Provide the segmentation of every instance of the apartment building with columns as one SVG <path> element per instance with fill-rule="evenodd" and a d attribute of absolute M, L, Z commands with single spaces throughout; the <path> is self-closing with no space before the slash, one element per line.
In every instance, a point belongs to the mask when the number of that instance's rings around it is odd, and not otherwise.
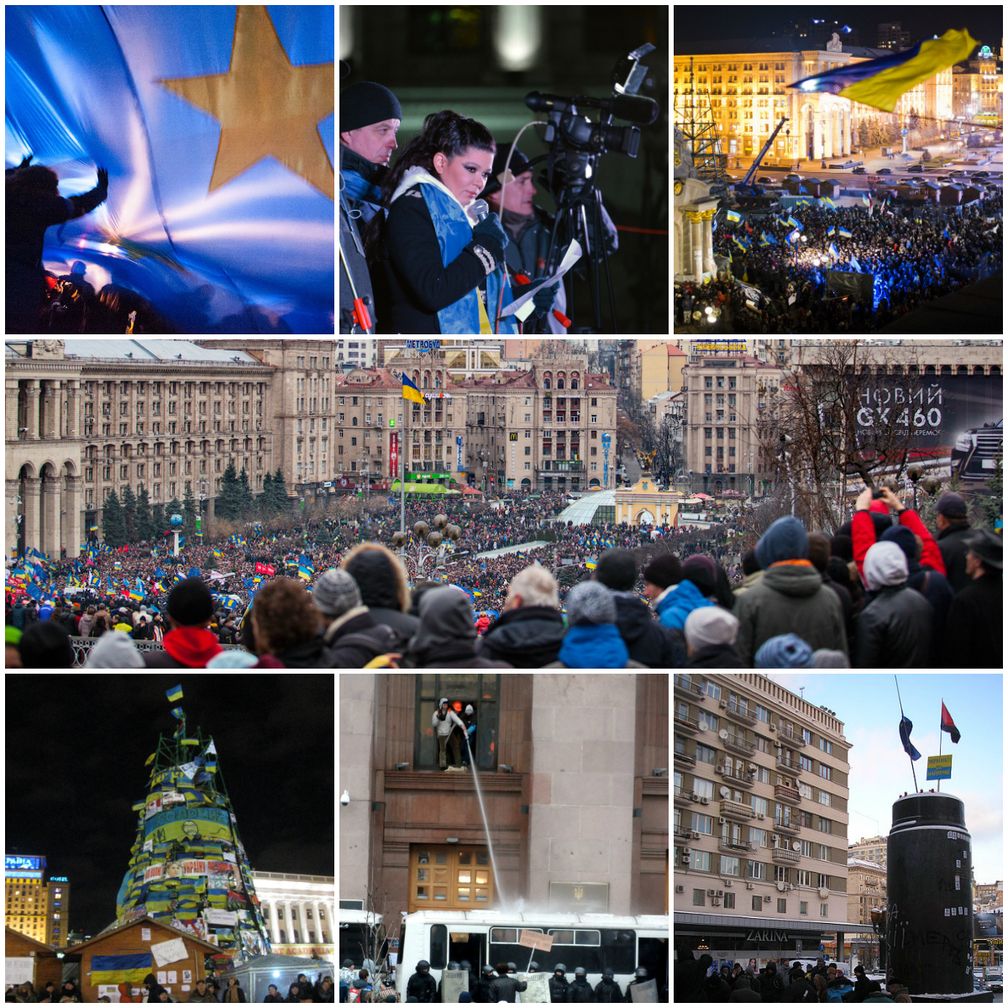
<path fill-rule="evenodd" d="M 267 926 L 273 954 L 328 958 L 335 954 L 335 877 L 263 871 L 253 871 L 253 882 Z"/>

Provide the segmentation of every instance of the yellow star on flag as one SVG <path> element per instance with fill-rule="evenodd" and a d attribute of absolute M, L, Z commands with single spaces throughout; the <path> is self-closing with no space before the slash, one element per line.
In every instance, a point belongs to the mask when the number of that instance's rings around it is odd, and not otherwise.
<path fill-rule="evenodd" d="M 291 64 L 265 7 L 238 6 L 229 73 L 160 80 L 161 85 L 218 119 L 221 130 L 210 188 L 213 192 L 267 156 L 275 158 L 329 198 L 334 199 L 334 170 L 318 129 L 318 123 L 334 112 L 334 78 L 333 63 L 299 66 Z"/>

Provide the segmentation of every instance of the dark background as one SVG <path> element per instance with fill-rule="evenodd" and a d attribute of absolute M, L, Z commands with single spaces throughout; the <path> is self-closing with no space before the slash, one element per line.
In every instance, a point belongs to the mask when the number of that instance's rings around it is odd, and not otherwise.
<path fill-rule="evenodd" d="M 6 853 L 44 855 L 48 874 L 68 876 L 70 883 L 70 930 L 94 934 L 115 920 L 115 897 L 127 868 L 138 817 L 130 805 L 145 798 L 149 769 L 143 765 L 162 733 L 172 734 L 176 723 L 164 691 L 181 682 L 188 730 L 214 736 L 220 771 L 253 870 L 334 876 L 334 680 L 332 675 L 218 674 L 181 671 L 170 674 L 6 674 Z"/>
<path fill-rule="evenodd" d="M 404 111 L 392 165 L 404 146 L 420 131 L 425 115 L 448 108 L 486 124 L 498 146 L 509 145 L 523 125 L 546 114 L 533 114 L 524 103 L 525 94 L 533 90 L 569 97 L 581 95 L 602 98 L 612 96 L 612 71 L 617 62 L 645 41 L 657 47 L 645 60 L 651 86 L 641 91 L 659 102 L 660 116 L 652 126 L 642 126 L 640 149 L 636 160 L 614 150 L 603 155 L 597 176 L 605 204 L 616 225 L 653 229 L 663 234 L 643 235 L 620 231 L 620 249 L 611 259 L 619 333 L 668 333 L 668 82 L 669 48 L 667 6 L 539 6 L 541 43 L 531 68 L 518 72 L 503 71 L 494 44 L 499 7 L 397 6 L 341 6 L 340 56 L 352 69 L 340 86 L 371 79 L 392 88 Z M 545 152 L 541 127 L 524 132 L 518 146 L 529 158 Z M 554 203 L 537 178 L 537 204 L 552 213 Z M 575 311 L 574 326 L 590 324 L 590 310 Z M 598 110 L 589 110 L 593 121 L 598 121 Z"/>
<path fill-rule="evenodd" d="M 681 43 L 727 38 L 770 37 L 798 38 L 803 31 L 808 36 L 801 45 L 812 49 L 811 41 L 819 43 L 819 47 L 837 31 L 845 44 L 872 47 L 877 45 L 877 26 L 882 23 L 901 22 L 903 30 L 910 33 L 912 45 L 935 34 L 941 36 L 945 30 L 966 28 L 978 42 L 989 45 L 996 53 L 1004 31 L 1001 5 L 975 6 L 854 6 L 735 6 L 722 11 L 725 16 L 712 16 L 712 8 L 700 5 L 676 6 L 674 20 L 676 51 L 682 51 Z M 826 24 L 814 25 L 812 20 L 823 20 Z M 844 25 L 852 29 L 849 33 L 841 31 Z"/>

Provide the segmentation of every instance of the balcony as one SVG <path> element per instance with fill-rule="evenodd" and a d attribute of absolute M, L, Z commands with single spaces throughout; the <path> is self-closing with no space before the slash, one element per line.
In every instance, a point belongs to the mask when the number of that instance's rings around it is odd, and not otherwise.
<path fill-rule="evenodd" d="M 695 767 L 696 763 L 695 757 L 684 752 L 676 751 L 674 755 L 674 765 L 677 767 Z"/>
<path fill-rule="evenodd" d="M 755 814 L 751 806 L 730 800 L 721 800 L 720 805 L 720 815 L 725 817 L 747 822 L 754 817 Z"/>
<path fill-rule="evenodd" d="M 674 719 L 674 729 L 695 735 L 700 731 L 700 726 L 698 721 L 687 716 L 682 716 L 677 712 Z"/>
<path fill-rule="evenodd" d="M 756 721 L 755 715 L 750 714 L 747 709 L 738 707 L 738 706 L 729 702 L 722 702 L 720 706 L 727 717 L 735 721 L 751 727 L 755 725 Z"/>
<path fill-rule="evenodd" d="M 718 844 L 718 850 L 725 853 L 740 855 L 744 855 L 749 853 L 754 849 L 752 844 L 746 842 L 736 841 L 730 841 L 723 839 L 719 839 Z"/>
<path fill-rule="evenodd" d="M 674 690 L 675 694 L 685 698 L 694 700 L 705 697 L 706 693 L 704 685 L 695 679 L 691 679 L 688 675 L 679 674 L 674 677 Z"/>
<path fill-rule="evenodd" d="M 795 777 L 799 776 L 803 771 L 796 760 L 778 754 L 776 758 L 776 766 L 779 771 L 787 773 Z"/>
<path fill-rule="evenodd" d="M 674 838 L 687 841 L 693 838 L 694 834 L 688 827 L 681 826 L 674 829 Z"/>
<path fill-rule="evenodd" d="M 749 743 L 744 735 L 736 735 L 728 734 L 727 737 L 722 738 L 723 745 L 728 751 L 748 757 L 754 755 L 755 751 L 755 747 Z"/>
<path fill-rule="evenodd" d="M 800 832 L 800 826 L 797 822 L 789 820 L 775 821 L 775 829 L 781 832 L 796 835 Z"/>
<path fill-rule="evenodd" d="M 779 846 L 773 848 L 771 852 L 771 858 L 774 863 L 791 864 L 795 864 L 799 863 L 801 856 L 799 853 L 792 850 L 787 846 Z"/>
<path fill-rule="evenodd" d="M 797 789 L 785 785 L 777 784 L 774 789 L 775 799 L 786 802 L 792 805 L 799 805 L 801 801 L 801 796 Z"/>
<path fill-rule="evenodd" d="M 748 790 L 752 789 L 754 782 L 752 777 L 748 775 L 737 775 L 734 770 L 726 767 L 718 767 L 718 773 L 726 782 Z"/>
<path fill-rule="evenodd" d="M 782 743 L 794 749 L 798 750 L 806 748 L 809 744 L 799 735 L 794 734 L 787 729 L 783 724 L 779 723 L 777 727 L 777 737 Z"/>

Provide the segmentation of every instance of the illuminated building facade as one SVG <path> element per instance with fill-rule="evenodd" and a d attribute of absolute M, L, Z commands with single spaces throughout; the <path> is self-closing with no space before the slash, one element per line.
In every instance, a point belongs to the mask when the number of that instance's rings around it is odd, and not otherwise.
<path fill-rule="evenodd" d="M 331 877 L 273 872 L 254 871 L 252 875 L 274 954 L 326 958 L 334 954 L 335 944 L 333 923 L 335 910 L 335 879 Z"/>
<path fill-rule="evenodd" d="M 691 60 L 696 92 L 707 96 L 729 166 L 747 168 L 783 116 L 789 119 L 766 155 L 767 164 L 791 163 L 801 159 L 825 159 L 845 157 L 862 145 L 888 142 L 895 129 L 910 123 L 913 112 L 925 118 L 918 125 L 922 136 L 939 130 L 939 123 L 930 120 L 950 119 L 953 114 L 953 74 L 948 69 L 913 87 L 901 97 L 892 115 L 829 93 L 801 91 L 787 86 L 808 77 L 884 55 L 889 51 L 843 46 L 837 40 L 826 43 L 824 49 L 780 50 L 780 40 L 733 42 L 693 43 L 674 56 L 674 101 L 678 123 L 689 91 Z"/>
<path fill-rule="evenodd" d="M 67 945 L 71 882 L 65 876 L 47 876 L 45 856 L 38 855 L 9 855 L 5 855 L 5 922 L 8 927 L 43 944 L 58 947 Z"/>

